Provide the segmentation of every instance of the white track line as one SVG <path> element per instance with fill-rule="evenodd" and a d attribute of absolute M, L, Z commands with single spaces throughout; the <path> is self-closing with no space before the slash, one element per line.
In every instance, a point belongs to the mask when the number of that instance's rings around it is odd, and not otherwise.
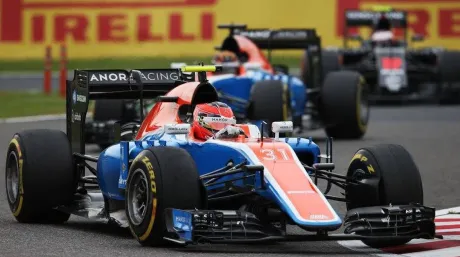
<path fill-rule="evenodd" d="M 454 213 L 460 214 L 460 207 L 454 207 L 446 209 L 436 211 L 436 216 L 442 216 L 450 214 L 456 214 Z M 456 216 L 459 217 L 460 217 L 460 216 Z"/>
<path fill-rule="evenodd" d="M 454 257 L 459 256 L 460 252 L 460 247 L 451 247 L 449 248 L 448 248 L 433 250 L 418 252 L 410 253 L 406 253 L 399 256 L 416 257 Z"/>
<path fill-rule="evenodd" d="M 35 122 L 50 121 L 63 120 L 67 117 L 66 116 L 65 114 L 57 114 L 53 115 L 43 115 L 31 116 L 17 117 L 0 119 L 0 124 L 6 123 L 4 124 L 20 123 Z M 86 118 L 91 117 L 92 117 L 92 113 L 87 113 Z"/>

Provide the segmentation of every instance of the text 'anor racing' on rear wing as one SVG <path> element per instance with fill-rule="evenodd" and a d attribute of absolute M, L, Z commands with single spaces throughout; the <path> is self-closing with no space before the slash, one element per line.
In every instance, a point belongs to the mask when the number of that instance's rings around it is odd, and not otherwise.
<path fill-rule="evenodd" d="M 73 81 L 67 81 L 66 100 L 66 108 L 67 134 L 74 153 L 84 154 L 85 146 L 85 121 L 90 99 L 133 99 L 154 98 L 165 94 L 174 88 L 186 82 L 195 81 L 195 73 L 187 74 L 182 73 L 180 69 L 140 69 L 131 71 L 123 70 L 75 70 Z"/>

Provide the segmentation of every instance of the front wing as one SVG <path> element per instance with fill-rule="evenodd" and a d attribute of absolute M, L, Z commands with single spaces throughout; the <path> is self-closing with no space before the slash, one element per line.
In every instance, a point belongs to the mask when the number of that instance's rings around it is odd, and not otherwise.
<path fill-rule="evenodd" d="M 345 234 L 336 234 L 328 235 L 324 233 L 301 235 L 288 235 L 279 227 L 261 222 L 254 214 L 243 211 L 217 210 L 191 210 L 165 209 L 166 227 L 169 235 L 165 239 L 182 245 L 204 243 L 248 243 L 274 241 L 308 241 L 331 240 L 358 240 L 367 239 L 377 240 L 400 239 L 413 239 L 417 238 L 432 239 L 436 237 L 434 220 L 435 214 L 435 209 L 419 205 L 406 205 L 402 206 L 381 206 L 358 208 L 348 211 L 345 217 Z"/>

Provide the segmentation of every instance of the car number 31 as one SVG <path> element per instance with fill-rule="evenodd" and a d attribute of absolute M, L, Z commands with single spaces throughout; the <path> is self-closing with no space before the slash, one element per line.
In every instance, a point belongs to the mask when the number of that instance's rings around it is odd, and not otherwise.
<path fill-rule="evenodd" d="M 263 159 L 268 161 L 283 160 L 289 160 L 289 156 L 286 151 L 285 149 L 263 149 L 260 151 Z"/>

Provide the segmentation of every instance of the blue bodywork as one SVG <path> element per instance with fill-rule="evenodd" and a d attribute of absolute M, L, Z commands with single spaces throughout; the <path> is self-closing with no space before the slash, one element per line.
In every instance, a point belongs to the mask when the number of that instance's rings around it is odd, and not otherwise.
<path fill-rule="evenodd" d="M 235 98 L 240 100 L 243 102 L 249 102 L 251 94 L 252 87 L 256 82 L 264 80 L 280 80 L 287 85 L 290 93 L 291 104 L 291 108 L 294 117 L 301 117 L 304 113 L 307 100 L 306 89 L 306 85 L 301 80 L 296 77 L 283 74 L 274 75 L 262 70 L 248 70 L 245 75 L 241 75 L 237 76 L 233 75 L 219 75 L 208 78 L 219 93 L 227 97 Z M 246 109 L 240 105 L 236 104 L 232 101 L 227 101 L 225 97 L 220 100 L 227 103 L 232 109 L 235 114 L 246 115 Z"/>
<path fill-rule="evenodd" d="M 179 147 L 185 149 L 193 158 L 197 166 L 200 176 L 224 167 L 231 160 L 236 164 L 248 161 L 248 165 L 256 165 L 246 153 L 237 144 L 246 145 L 242 143 L 235 142 L 233 146 L 221 144 L 212 140 L 204 142 L 189 141 L 185 135 L 172 135 L 163 133 L 162 128 L 156 132 L 146 136 L 140 141 L 123 141 L 118 144 L 113 145 L 101 152 L 97 166 L 98 174 L 98 182 L 101 190 L 105 198 L 117 200 L 124 200 L 124 196 L 123 191 L 126 187 L 126 182 L 128 175 L 128 166 L 129 160 L 133 160 L 141 151 L 152 146 L 166 146 Z M 260 189 L 256 193 L 264 197 L 273 201 L 294 220 L 297 224 L 307 226 L 337 226 L 342 222 L 338 216 L 336 220 L 332 221 L 323 221 L 311 222 L 299 220 L 270 183 L 266 180 L 266 189 Z M 311 139 L 297 138 L 282 138 L 282 140 L 289 144 L 297 155 L 302 156 L 309 155 L 314 164 L 319 162 L 320 149 Z M 256 176 L 252 183 L 258 188 L 261 188 L 260 176 Z M 246 181 L 240 180 L 235 183 L 241 186 Z M 243 176 L 242 175 L 228 175 L 226 179 L 231 179 L 235 176 Z M 215 187 L 222 187 L 225 185 L 215 185 Z"/>

